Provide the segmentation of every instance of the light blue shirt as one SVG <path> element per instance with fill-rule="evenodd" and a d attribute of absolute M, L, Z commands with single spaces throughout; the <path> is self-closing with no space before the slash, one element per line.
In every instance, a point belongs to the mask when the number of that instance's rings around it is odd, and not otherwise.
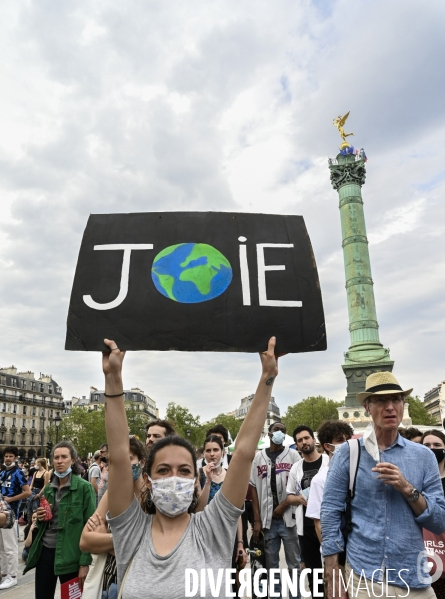
<path fill-rule="evenodd" d="M 418 556 L 424 549 L 422 534 L 423 527 L 437 534 L 445 530 L 445 500 L 436 458 L 427 447 L 404 439 L 399 435 L 395 443 L 381 454 L 381 461 L 395 464 L 404 476 L 424 497 L 428 507 L 419 517 L 415 515 L 406 499 L 391 485 L 387 485 L 377 478 L 378 473 L 371 470 L 377 464 L 363 446 L 363 439 L 360 439 L 361 450 L 354 497 L 351 503 L 352 528 L 347 541 L 347 559 L 354 571 L 361 576 L 363 570 L 366 578 L 378 582 L 383 580 L 382 572 L 376 570 L 388 570 L 388 581 L 405 589 L 407 585 L 416 589 L 430 586 L 418 577 Z M 344 511 L 349 483 L 349 445 L 345 442 L 332 458 L 327 476 L 321 510 L 321 520 L 323 541 L 322 546 L 323 555 L 328 556 L 344 550 L 344 542 L 340 527 L 341 515 Z M 427 571 L 424 556 L 420 562 L 423 577 Z"/>

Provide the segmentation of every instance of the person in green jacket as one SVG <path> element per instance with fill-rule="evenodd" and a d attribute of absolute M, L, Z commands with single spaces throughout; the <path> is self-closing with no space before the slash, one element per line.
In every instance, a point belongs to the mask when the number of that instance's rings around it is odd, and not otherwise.
<path fill-rule="evenodd" d="M 90 483 L 77 476 L 77 451 L 71 443 L 62 441 L 53 448 L 54 479 L 45 487 L 43 493 L 52 508 L 52 520 L 45 521 L 45 511 L 42 506 L 37 510 L 38 534 L 31 547 L 24 573 L 35 567 L 35 599 L 50 599 L 54 596 L 58 577 L 62 583 L 78 577 L 81 590 L 92 560 L 91 555 L 80 550 L 79 543 L 83 528 L 88 519 L 96 511 L 96 498 L 94 490 Z"/>

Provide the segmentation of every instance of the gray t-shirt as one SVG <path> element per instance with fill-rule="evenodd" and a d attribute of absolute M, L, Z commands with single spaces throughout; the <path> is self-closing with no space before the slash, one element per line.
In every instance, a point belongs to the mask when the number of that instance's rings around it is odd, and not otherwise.
<path fill-rule="evenodd" d="M 71 484 L 72 473 L 70 473 L 67 483 L 60 488 L 59 485 L 59 478 L 55 475 L 50 485 L 56 489 L 54 497 L 54 503 L 52 507 L 52 519 L 48 521 L 46 529 L 43 535 L 43 545 L 48 548 L 56 548 L 57 540 L 58 518 L 59 504 L 62 497 L 69 491 Z"/>
<path fill-rule="evenodd" d="M 90 466 L 88 473 L 88 480 L 91 484 L 92 478 L 100 479 L 101 475 L 100 467 L 95 463 Z"/>
<path fill-rule="evenodd" d="M 103 467 L 101 474 L 100 479 L 98 482 L 98 500 L 100 503 L 100 501 L 107 490 L 108 486 L 108 465 L 107 465 Z"/>
<path fill-rule="evenodd" d="M 220 568 L 230 568 L 237 523 L 242 511 L 234 506 L 223 496 L 223 488 L 202 512 L 191 515 L 190 522 L 179 542 L 173 550 L 165 556 L 158 555 L 153 547 L 151 530 L 152 516 L 143 512 L 136 498 L 125 512 L 114 518 L 109 518 L 114 542 L 118 573 L 118 583 L 120 584 L 130 560 L 134 556 L 123 590 L 123 599 L 163 599 L 167 596 L 171 599 L 185 599 L 185 569 L 199 570 L 204 569 L 213 569 L 215 582 Z M 226 597 L 225 591 L 226 587 L 224 574 L 220 597 Z M 205 597 L 210 599 L 212 595 L 207 580 Z"/>

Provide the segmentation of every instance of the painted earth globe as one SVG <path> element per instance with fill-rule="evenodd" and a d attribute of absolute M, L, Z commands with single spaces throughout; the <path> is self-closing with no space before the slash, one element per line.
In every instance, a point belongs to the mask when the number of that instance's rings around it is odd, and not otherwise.
<path fill-rule="evenodd" d="M 152 279 L 157 290 L 164 296 L 181 303 L 197 303 L 210 300 L 222 294 L 230 285 L 232 278 L 232 268 L 226 257 L 213 246 L 202 243 L 183 243 L 170 246 L 161 251 L 155 258 L 152 267 Z"/>

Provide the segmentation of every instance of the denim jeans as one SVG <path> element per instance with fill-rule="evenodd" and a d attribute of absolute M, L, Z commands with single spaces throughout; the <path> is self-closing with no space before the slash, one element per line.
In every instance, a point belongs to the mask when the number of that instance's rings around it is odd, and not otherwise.
<path fill-rule="evenodd" d="M 265 541 L 265 549 L 266 565 L 267 569 L 278 569 L 280 559 L 279 554 L 282 540 L 284 549 L 286 561 L 290 576 L 294 578 L 300 575 L 300 553 L 299 544 L 296 526 L 292 527 L 287 527 L 282 519 L 272 519 L 270 529 L 264 529 Z M 278 581 L 274 586 L 273 592 L 279 592 L 281 598 L 281 585 Z M 289 593 L 290 599 L 300 599 L 300 590 L 298 586 L 298 592 L 296 596 Z"/>
<path fill-rule="evenodd" d="M 102 598 L 100 599 L 118 599 L 118 589 L 117 584 L 113 583 L 112 583 L 108 591 L 102 591 Z"/>
<path fill-rule="evenodd" d="M 314 595 L 314 582 L 312 573 L 314 569 L 319 569 L 323 568 L 321 559 L 320 544 L 315 529 L 308 527 L 305 522 L 304 529 L 304 535 L 299 537 L 300 545 L 300 549 L 302 553 L 305 567 L 311 570 L 311 574 L 307 576 L 309 586 L 312 596 Z M 319 587 L 319 591 L 321 591 L 321 584 Z"/>
<path fill-rule="evenodd" d="M 28 522 L 31 522 L 31 519 L 33 512 L 37 510 L 40 505 L 40 498 L 35 499 L 35 496 L 42 490 L 40 489 L 33 488 L 31 496 L 28 497 L 26 501 L 26 510 L 28 517 Z"/>

